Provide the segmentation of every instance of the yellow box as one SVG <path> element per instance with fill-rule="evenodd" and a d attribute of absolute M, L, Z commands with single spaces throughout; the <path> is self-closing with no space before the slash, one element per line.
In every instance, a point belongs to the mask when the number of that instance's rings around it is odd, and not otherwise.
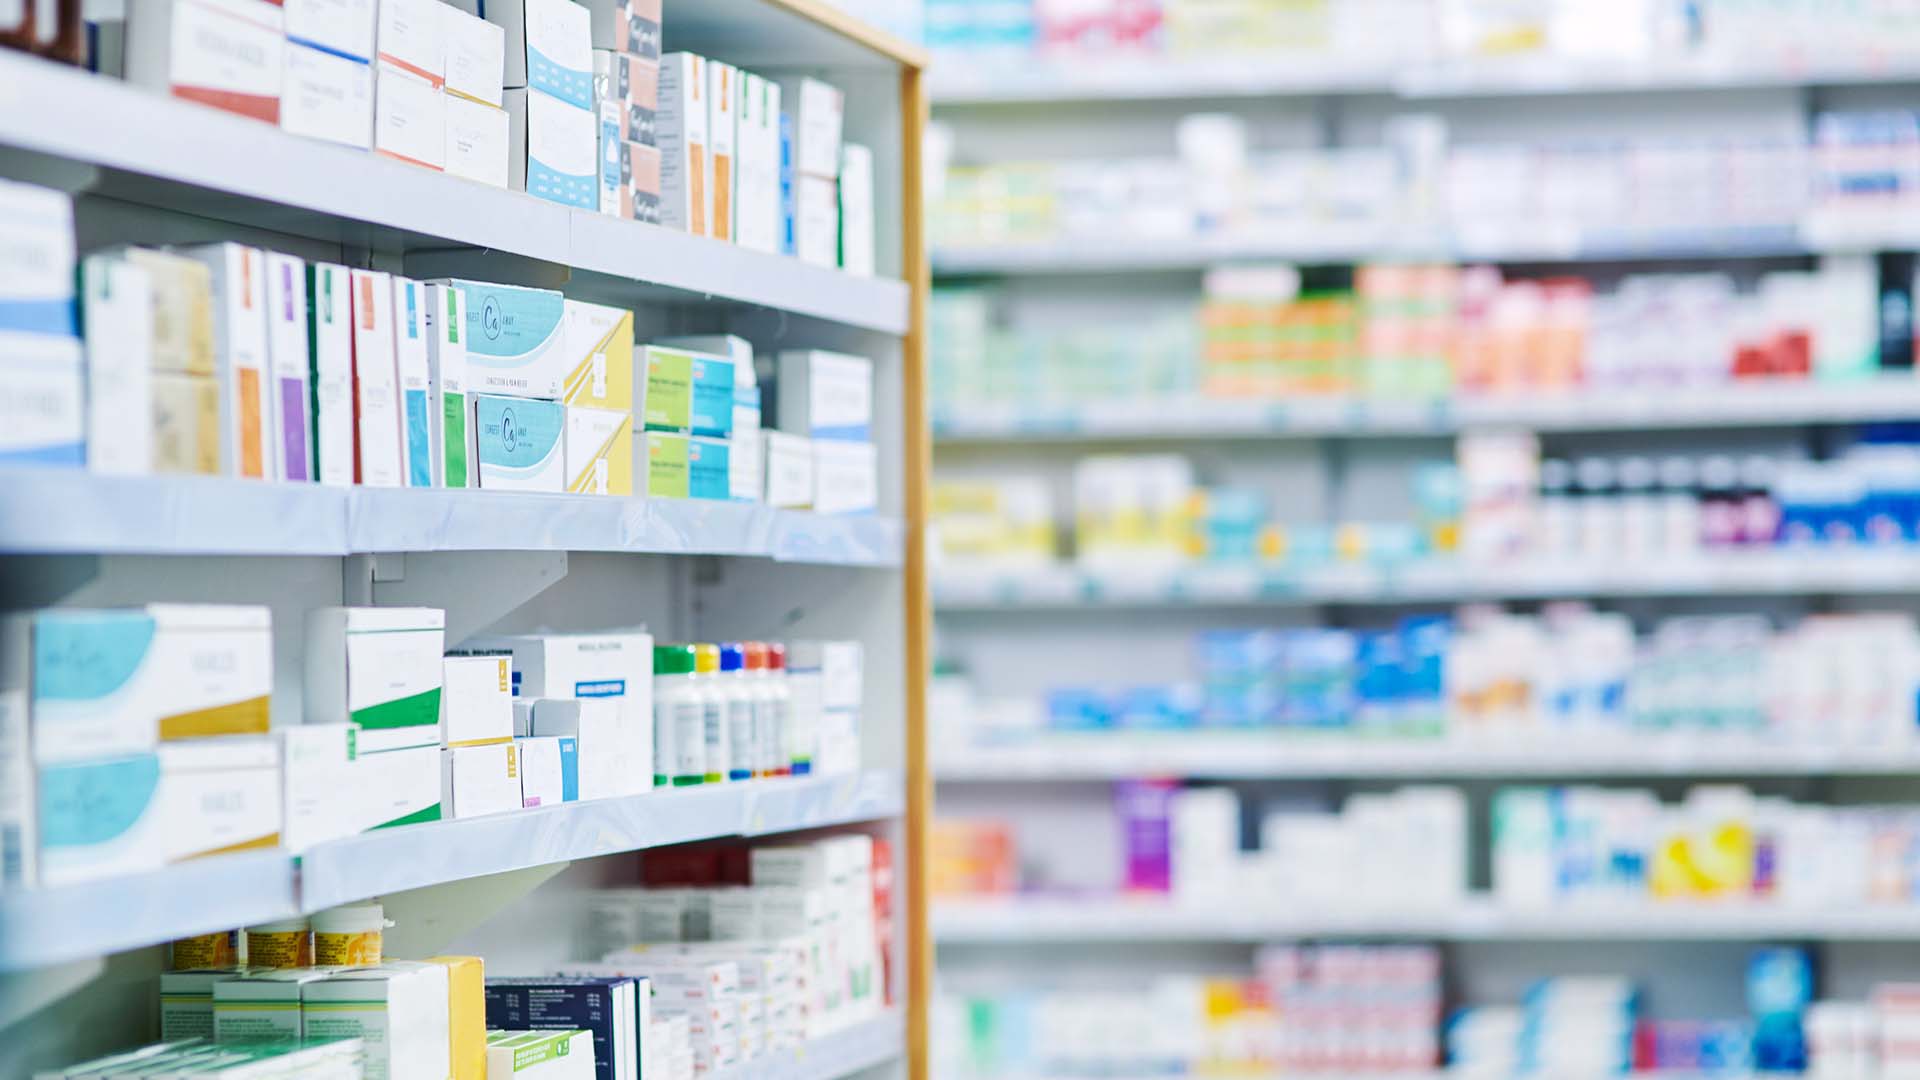
<path fill-rule="evenodd" d="M 218 381 L 212 376 L 155 373 L 152 380 L 153 440 L 153 466 L 155 472 L 217 475 L 220 471 L 220 394 Z"/>
<path fill-rule="evenodd" d="M 631 412 L 633 405 L 633 365 L 635 337 L 633 313 L 629 310 L 571 300 L 564 301 L 565 380 L 560 397 L 567 406 Z"/>
<path fill-rule="evenodd" d="M 448 969 L 449 1021 L 451 1080 L 487 1080 L 487 1049 L 483 959 L 475 956 L 434 956 L 428 962 L 443 965 Z"/>
<path fill-rule="evenodd" d="M 568 492 L 574 493 L 621 496 L 634 494 L 631 414 L 625 411 L 567 406 L 565 460 Z"/>

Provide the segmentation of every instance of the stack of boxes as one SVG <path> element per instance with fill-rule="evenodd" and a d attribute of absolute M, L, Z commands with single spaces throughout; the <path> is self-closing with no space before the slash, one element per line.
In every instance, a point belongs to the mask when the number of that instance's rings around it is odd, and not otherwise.
<path fill-rule="evenodd" d="M 272 123 L 279 124 L 285 77 L 285 18 L 282 5 L 268 0 L 178 0 L 166 3 L 129 4 L 124 59 L 126 80 L 170 95 Z"/>
<path fill-rule="evenodd" d="M 842 136 L 844 101 L 840 90 L 815 79 L 802 78 L 788 85 L 792 108 L 790 127 L 792 179 L 791 190 L 791 253 L 810 263 L 830 267 L 839 265 L 840 202 L 839 183 L 843 154 Z"/>
<path fill-rule="evenodd" d="M 485 17 L 505 30 L 505 104 L 509 119 L 510 186 L 551 202 L 593 211 L 600 206 L 599 123 L 596 113 L 591 13 L 573 0 L 503 0 L 485 5 Z"/>
<path fill-rule="evenodd" d="M 513 666 L 510 652 L 477 652 L 444 657 L 440 716 L 441 799 L 443 816 L 456 819 L 517 810 L 524 805 L 518 750 L 514 740 L 514 715 L 511 684 Z"/>
<path fill-rule="evenodd" d="M 730 462 L 736 378 L 734 362 L 720 355 L 650 344 L 636 351 L 633 378 L 639 396 L 632 416 L 634 472 L 644 478 L 644 494 L 656 497 L 728 500 L 733 489 Z"/>
<path fill-rule="evenodd" d="M 306 731 L 285 736 L 302 742 L 302 760 L 319 757 L 330 764 L 318 781 L 289 772 L 287 796 L 292 814 L 295 796 L 318 802 L 322 813 L 343 796 L 349 802 L 330 817 L 330 834 L 342 835 L 442 818 L 441 757 L 444 613 L 436 608 L 334 607 L 309 611 L 306 625 L 304 694 Z M 336 793 L 309 793 L 325 784 L 328 773 L 354 777 Z M 308 743 L 323 744 L 308 752 Z M 289 746 L 289 762 L 297 756 Z"/>
<path fill-rule="evenodd" d="M 601 213 L 654 224 L 660 223 L 661 157 L 656 128 L 660 76 L 661 0 L 596 0 L 588 5 L 591 11 L 595 94 L 600 124 Z"/>
<path fill-rule="evenodd" d="M 556 291 L 451 279 L 434 282 L 465 294 L 465 392 L 473 399 L 472 443 L 479 487 L 507 490 L 558 492 L 565 489 L 565 408 L 560 402 L 569 366 L 565 301 Z"/>
<path fill-rule="evenodd" d="M 582 494 L 626 496 L 634 495 L 632 426 L 635 340 L 633 313 L 629 310 L 572 300 L 564 302 L 565 338 L 563 399 L 565 406 L 565 490 Z"/>
<path fill-rule="evenodd" d="M 653 780 L 652 637 L 641 631 L 583 634 L 549 634 L 485 639 L 472 643 L 475 648 L 510 653 L 512 660 L 513 733 L 519 741 L 524 786 L 543 802 L 616 797 L 650 791 Z M 563 795 L 552 800 L 553 765 L 557 765 Z"/>
<path fill-rule="evenodd" d="M 805 506 L 822 513 L 871 513 L 877 506 L 877 453 L 872 440 L 873 363 L 867 358 L 818 350 L 780 352 L 777 385 L 777 422 L 788 438 L 769 437 L 767 451 L 768 501 L 777 506 Z M 802 503 L 788 481 L 801 472 L 783 459 L 804 451 L 810 458 L 811 487 Z"/>
<path fill-rule="evenodd" d="M 445 104 L 446 40 L 442 30 L 442 13 L 450 10 L 436 0 L 380 0 L 376 28 L 374 149 L 377 153 L 437 171 L 445 168 Z"/>
<path fill-rule="evenodd" d="M 284 71 L 279 118 L 281 128 L 291 133 L 367 150 L 372 146 L 376 85 L 376 0 L 329 4 L 297 0 L 284 6 Z"/>
<path fill-rule="evenodd" d="M 76 262 L 71 202 L 66 196 L 40 188 L 0 181 L 0 257 L 11 271 L 0 285 L 0 348 L 8 357 L 8 375 L 0 394 L 0 462 L 78 465 L 85 459 L 83 356 L 74 292 Z"/>
<path fill-rule="evenodd" d="M 448 173 L 504 189 L 509 183 L 509 118 L 504 106 L 505 33 L 499 26 L 452 7 L 442 12 L 445 56 L 444 106 L 444 169 Z"/>
<path fill-rule="evenodd" d="M 485 985 L 486 1022 L 490 1028 L 506 1031 L 537 1032 L 586 1032 L 590 1040 L 592 1068 L 586 1073 L 600 1080 L 639 1080 L 656 1075 L 642 1063 L 652 1011 L 651 990 L 647 979 L 594 975 L 579 976 L 487 978 Z"/>

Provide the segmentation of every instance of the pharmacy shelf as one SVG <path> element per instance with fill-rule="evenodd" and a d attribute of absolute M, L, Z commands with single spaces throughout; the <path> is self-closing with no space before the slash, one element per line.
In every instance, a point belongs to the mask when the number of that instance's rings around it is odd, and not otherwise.
<path fill-rule="evenodd" d="M 946 946 L 1123 942 L 1259 942 L 1300 938 L 1383 938 L 1452 941 L 1899 941 L 1920 940 L 1920 905 L 1797 908 L 1730 903 L 1683 903 L 1509 908 L 1479 898 L 1454 906 L 1395 911 L 1345 903 L 1302 901 L 1293 908 L 1247 901 L 1232 905 L 1181 904 L 1167 901 L 1066 897 L 937 901 L 933 919 L 935 939 Z"/>
<path fill-rule="evenodd" d="M 937 757 L 937 778 L 944 783 L 1103 781 L 1158 776 L 1237 780 L 1589 778 L 1638 777 L 1884 776 L 1920 773 L 1920 744 L 1844 746 L 1826 742 L 1784 743 L 1734 735 L 1670 735 L 1636 732 L 1630 737 L 1514 735 L 1477 738 L 1357 737 L 1332 734 L 1187 732 L 1041 733 L 1004 744 L 942 748 Z"/>
<path fill-rule="evenodd" d="M 1333 396 L 1262 400 L 1190 397 L 1101 402 L 1051 409 L 1021 405 L 979 406 L 935 416 L 935 439 L 947 445 L 1065 442 L 1207 441 L 1390 436 L 1430 437 L 1483 427 L 1518 427 L 1541 432 L 1680 430 L 1860 423 L 1920 419 L 1920 378 L 1907 376 L 1833 383 L 1798 379 L 1751 379 L 1688 387 L 1572 390 L 1553 394 L 1534 393 L 1395 400 Z"/>
<path fill-rule="evenodd" d="M 1478 566 L 1457 560 L 1418 560 L 1391 566 L 1339 563 L 1304 569 L 1266 569 L 1252 564 L 1195 565 L 1162 569 L 1149 566 L 1096 572 L 1062 564 L 1020 570 L 942 568 L 934 584 L 935 605 L 944 614 L 1031 610 L 1099 612 L 1104 609 L 1264 607 L 1327 604 L 1402 604 L 1536 598 L 1813 595 L 1864 595 L 1920 592 L 1920 550 L 1889 549 L 1725 551 L 1689 558 L 1662 558 L 1600 563 L 1514 561 Z"/>
<path fill-rule="evenodd" d="M 1241 97 L 1387 95 L 1411 99 L 1619 93 L 1843 85 L 1920 80 L 1920 62 L 1894 62 L 1874 57 L 1794 66 L 1760 65 L 1731 58 L 1692 58 L 1638 63 L 1616 60 L 1603 64 L 1583 64 L 1567 57 L 1498 61 L 1483 59 L 1471 65 L 1416 63 L 1400 68 L 1370 67 L 1363 61 L 1329 65 L 1322 56 L 1284 54 L 1246 58 L 1207 56 L 1204 60 L 1143 56 L 1084 58 L 1072 63 L 1056 63 L 1030 56 L 1010 64 L 961 54 L 936 67 L 931 86 L 935 107 L 1019 105 L 1102 101 L 1199 100 Z"/>
<path fill-rule="evenodd" d="M 24 158 L 9 163 L 7 174 L 127 202 L 356 247 L 375 241 L 406 251 L 406 271 L 419 277 L 448 272 L 478 277 L 510 270 L 535 283 L 569 277 L 569 288 L 612 302 L 663 298 L 691 304 L 717 298 L 897 335 L 909 327 L 909 289 L 902 281 L 860 277 L 660 227 L 577 210 L 352 149 L 287 135 L 275 127 L 15 52 L 0 53 L 0 146 L 53 158 L 45 169 Z M 529 272 L 528 261 L 548 266 Z M 556 276 L 555 267 L 578 272 Z"/>
<path fill-rule="evenodd" d="M 877 770 L 839 776 L 778 779 L 706 786 L 620 798 L 569 803 L 496 815 L 373 832 L 318 845 L 300 857 L 300 899 L 301 908 L 311 912 L 375 896 L 508 871 L 713 838 L 765 835 L 897 817 L 904 808 L 904 785 L 898 771 Z"/>
<path fill-rule="evenodd" d="M 760 504 L 686 499 L 622 498 L 477 490 L 348 488 L 188 476 L 105 477 L 74 469 L 0 467 L 0 553 L 32 553 L 252 555 L 316 555 L 477 550 L 538 550 L 758 556 L 784 561 L 896 568 L 903 561 L 904 527 L 898 519 L 872 515 L 826 515 L 778 510 Z"/>
<path fill-rule="evenodd" d="M 228 854 L 177 864 L 158 871 L 98 882 L 0 894 L 0 972 L 24 970 L 98 956 L 192 935 L 291 917 L 300 912 L 288 856 L 276 850 Z"/>
<path fill-rule="evenodd" d="M 906 1052 L 903 1016 L 896 1010 L 888 1010 L 880 1015 L 808 1041 L 800 1047 L 787 1052 L 768 1054 L 743 1065 L 716 1073 L 712 1080 L 841 1080 L 899 1059 Z"/>

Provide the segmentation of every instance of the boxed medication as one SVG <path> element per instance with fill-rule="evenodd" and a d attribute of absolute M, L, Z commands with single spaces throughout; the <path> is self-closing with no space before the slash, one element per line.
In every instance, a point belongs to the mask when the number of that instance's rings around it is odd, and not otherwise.
<path fill-rule="evenodd" d="M 487 1024 L 483 959 L 476 956 L 437 956 L 428 958 L 428 962 L 439 964 L 448 970 L 450 1080 L 487 1080 L 486 1044 Z"/>
<path fill-rule="evenodd" d="M 558 492 L 566 490 L 564 442 L 566 407 L 556 402 L 478 394 L 474 399 L 479 484 L 483 489 Z"/>
<path fill-rule="evenodd" d="M 443 817 L 449 819 L 470 818 L 520 809 L 524 802 L 515 743 L 510 739 L 505 742 L 445 748 L 441 752 L 442 782 L 441 804 Z"/>
<path fill-rule="evenodd" d="M 392 279 L 384 272 L 353 270 L 349 276 L 351 309 L 355 447 L 354 481 L 365 486 L 397 487 L 403 484 L 397 366 L 394 351 Z"/>
<path fill-rule="evenodd" d="M 314 479 L 307 298 L 307 275 L 305 263 L 296 257 L 268 251 L 265 258 L 267 322 L 268 400 L 272 416 L 271 477 L 281 480 L 307 483 Z"/>
<path fill-rule="evenodd" d="M 572 737 L 552 737 L 530 736 L 514 740 L 519 759 L 524 807 L 547 806 L 579 800 L 578 777 L 578 744 Z"/>
<path fill-rule="evenodd" d="M 453 285 L 431 284 L 426 286 L 425 303 L 427 338 L 429 444 L 432 450 L 431 468 L 434 485 L 460 489 L 477 487 L 475 444 L 467 384 L 467 350 L 468 313 L 465 289 Z"/>
<path fill-rule="evenodd" d="M 764 433 L 756 428 L 736 429 L 729 443 L 729 498 L 738 501 L 763 501 L 765 490 L 765 464 Z"/>
<path fill-rule="evenodd" d="M 567 490 L 574 493 L 600 495 L 629 496 L 633 494 L 631 417 L 630 412 L 568 406 L 565 410 L 567 427 L 565 447 Z"/>
<path fill-rule="evenodd" d="M 304 986 L 327 977 L 328 971 L 315 968 L 249 971 L 215 983 L 212 988 L 214 1037 L 217 1042 L 299 1040 L 303 1038 L 302 990 Z"/>
<path fill-rule="evenodd" d="M 445 76 L 445 35 L 443 20 L 446 7 L 437 0 L 379 0 L 375 39 L 377 61 L 391 69 L 407 73 L 417 80 L 437 89 L 443 84 Z"/>
<path fill-rule="evenodd" d="M 483 6 L 485 17 L 503 28 L 505 60 L 504 83 L 505 87 L 536 90 L 584 111 L 592 111 L 592 18 L 587 9 L 569 0 L 490 0 Z"/>
<path fill-rule="evenodd" d="M 361 752 L 356 756 L 353 767 L 358 797 L 355 804 L 360 814 L 357 832 L 438 820 L 442 820 L 440 747 L 436 744 L 375 752 Z"/>
<path fill-rule="evenodd" d="M 634 752 L 638 741 L 623 720 L 617 701 L 609 698 L 543 698 L 534 700 L 531 715 L 531 730 L 534 736 L 573 736 L 578 756 L 578 786 L 580 799 L 612 798 L 636 793 L 651 788 L 651 769 L 636 769 Z"/>
<path fill-rule="evenodd" d="M 595 49 L 612 50 L 638 57 L 657 61 L 660 55 L 662 5 L 660 0 L 586 0 L 585 5 L 591 13 L 592 44 Z"/>
<path fill-rule="evenodd" d="M 446 748 L 511 741 L 514 734 L 512 702 L 512 656 L 503 651 L 494 653 L 465 653 L 443 657 L 443 688 L 440 704 L 440 742 Z"/>
<path fill-rule="evenodd" d="M 597 109 L 598 183 L 597 208 L 601 213 L 629 220 L 633 219 L 630 201 L 631 165 L 627 158 L 625 141 L 620 138 L 618 104 L 610 101 L 602 101 Z"/>
<path fill-rule="evenodd" d="M 780 252 L 781 217 L 779 188 L 781 88 L 778 82 L 744 71 L 740 75 L 738 121 L 735 142 L 735 241 L 744 247 L 770 253 Z"/>
<path fill-rule="evenodd" d="M 646 990 L 646 983 L 619 976 L 488 978 L 485 989 L 488 1026 L 504 1030 L 586 1031 L 592 1036 L 595 1076 L 600 1080 L 640 1080 L 643 1037 L 636 1025 L 641 1012 L 638 994 Z"/>
<path fill-rule="evenodd" d="M 285 75 L 279 119 L 280 127 L 289 133 L 369 150 L 373 146 L 375 75 L 373 63 L 289 39 L 285 47 L 284 63 Z"/>
<path fill-rule="evenodd" d="M 707 60 L 694 54 L 681 52 L 663 55 L 660 62 L 656 132 L 661 158 L 661 224 L 697 235 L 712 235 L 713 197 L 706 98 Z"/>
<path fill-rule="evenodd" d="M 863 357 L 820 350 L 787 350 L 778 355 L 777 400 L 776 416 L 781 431 L 818 439 L 869 441 L 872 437 L 873 370 L 871 360 Z"/>
<path fill-rule="evenodd" d="M 649 431 L 638 437 L 634 445 L 635 471 L 646 478 L 646 495 L 656 498 L 683 499 L 688 498 L 687 470 L 687 445 L 689 437 L 668 431 Z M 645 461 L 638 460 L 644 453 Z"/>
<path fill-rule="evenodd" d="M 0 462 L 79 466 L 84 463 L 86 414 L 82 346 L 79 337 L 0 333 L 0 347 L 7 351 L 7 378 L 0 385 L 0 440 Z"/>
<path fill-rule="evenodd" d="M 596 111 L 535 90 L 510 87 L 504 95 L 508 126 L 509 186 L 548 201 L 589 211 L 600 208 L 600 125 Z"/>
<path fill-rule="evenodd" d="M 487 1080 L 596 1080 L 592 1036 L 584 1030 L 559 1031 L 526 1031 L 492 1030 L 487 1033 Z"/>
<path fill-rule="evenodd" d="M 812 506 L 814 494 L 814 466 L 813 443 L 810 438 L 769 430 L 762 433 L 760 440 L 764 453 L 765 500 L 770 506 L 787 509 L 806 509 Z"/>
<path fill-rule="evenodd" d="M 328 51 L 342 57 L 367 62 L 375 56 L 377 0 L 280 0 L 283 6 L 285 34 L 290 43 L 297 43 Z"/>
<path fill-rule="evenodd" d="M 210 268 L 213 305 L 215 372 L 221 395 L 220 435 L 222 474 L 259 479 L 266 478 L 271 415 L 267 407 L 267 357 L 264 256 L 260 250 L 229 242 L 187 250 Z"/>
<path fill-rule="evenodd" d="M 0 382 L 0 461 L 79 466 L 84 463 L 87 415 L 83 347 L 75 317 L 76 265 L 71 198 L 62 193 L 23 184 L 0 182 L 0 264 L 8 268 L 0 285 L 0 355 L 7 357 L 7 378 Z"/>
<path fill-rule="evenodd" d="M 632 310 L 571 300 L 564 301 L 566 374 L 561 398 L 567 405 L 630 412 L 633 404 L 633 379 L 634 327 Z"/>
<path fill-rule="evenodd" d="M 154 372 L 210 377 L 215 376 L 213 315 L 212 272 L 205 263 L 181 255 L 141 248 L 126 248 L 120 252 L 130 262 L 148 272 L 153 295 L 153 336 L 151 352 Z"/>
<path fill-rule="evenodd" d="M 152 450 L 156 473 L 219 474 L 219 386 L 212 377 L 157 372 L 152 379 Z"/>
<path fill-rule="evenodd" d="M 137 3 L 129 5 L 124 58 L 127 81 L 174 96 L 272 123 L 278 123 L 283 82 L 284 22 L 282 6 L 265 0 L 178 0 L 168 3 Z"/>
<path fill-rule="evenodd" d="M 373 144 L 375 152 L 435 171 L 444 170 L 446 146 L 445 95 L 440 85 L 410 69 L 388 62 L 385 52 L 374 65 L 375 101 Z M 437 4 L 437 0 L 423 0 L 429 4 Z"/>
<path fill-rule="evenodd" d="M 797 175 L 794 181 L 794 202 L 792 218 L 793 240 L 793 253 L 803 261 L 823 267 L 839 266 L 840 219 L 837 180 L 808 175 Z"/>
<path fill-rule="evenodd" d="M 524 398 L 559 399 L 572 365 L 568 363 L 564 300 L 557 291 L 457 279 L 442 279 L 434 283 L 455 286 L 464 291 L 467 311 L 465 339 L 468 371 L 467 386 L 469 394 L 501 394 Z"/>
<path fill-rule="evenodd" d="M 357 728 L 350 723 L 287 725 L 274 733 L 280 742 L 282 769 L 282 847 L 295 856 L 320 843 L 356 834 L 366 827 L 363 799 L 359 792 L 360 772 L 356 767 Z"/>
<path fill-rule="evenodd" d="M 783 98 L 793 115 L 793 167 L 796 174 L 829 181 L 837 180 L 841 163 L 844 98 L 840 90 L 827 83 L 807 76 L 782 81 Z"/>
<path fill-rule="evenodd" d="M 735 378 L 733 362 L 719 357 L 649 344 L 636 353 L 635 385 L 640 396 L 637 413 L 647 430 L 676 431 L 722 438 L 731 433 Z"/>
<path fill-rule="evenodd" d="M 160 1038 L 169 1041 L 188 1039 L 212 1039 L 214 1035 L 213 1010 L 213 989 L 216 983 L 235 978 L 243 974 L 243 969 L 231 967 L 167 971 L 161 974 L 159 984 Z"/>
<path fill-rule="evenodd" d="M 653 637 L 642 631 L 567 634 L 557 633 L 484 638 L 471 642 L 477 648 L 510 650 L 513 657 L 513 683 L 515 698 L 522 700 L 549 698 L 613 699 L 618 705 L 622 722 L 634 741 L 636 775 L 651 775 L 653 696 Z"/>
<path fill-rule="evenodd" d="M 280 842 L 281 812 L 281 771 L 277 742 L 265 734 L 165 742 L 159 747 L 158 834 L 151 839 L 160 843 L 167 861 L 174 862 L 225 852 L 277 846 Z"/>
<path fill-rule="evenodd" d="M 726 500 L 730 498 L 732 488 L 729 440 L 694 435 L 687 440 L 687 469 L 688 497 L 697 499 Z"/>
<path fill-rule="evenodd" d="M 847 142 L 843 147 L 839 182 L 840 266 L 848 272 L 860 276 L 873 276 L 875 260 L 874 179 L 872 151 L 867 147 Z"/>
<path fill-rule="evenodd" d="M 448 92 L 444 99 L 445 139 L 444 172 L 499 188 L 509 188 L 512 176 L 510 119 L 504 108 L 474 101 Z"/>
<path fill-rule="evenodd" d="M 730 65 L 710 60 L 705 63 L 707 82 L 707 125 L 711 214 L 709 218 L 710 235 L 717 239 L 730 241 L 734 240 L 736 130 L 738 119 L 739 70 Z"/>
<path fill-rule="evenodd" d="M 814 455 L 814 494 L 811 507 L 816 513 L 831 514 L 871 513 L 877 509 L 878 493 L 878 459 L 875 445 L 868 442 L 852 442 L 835 439 L 814 439 L 812 443 Z"/>
<path fill-rule="evenodd" d="M 656 119 L 658 110 L 659 80 L 659 63 L 657 57 L 649 59 L 634 54 L 596 49 L 594 54 L 596 97 L 603 108 L 611 105 L 619 139 L 649 146 L 657 145 Z"/>
<path fill-rule="evenodd" d="M 325 607 L 307 613 L 305 652 L 305 719 L 307 723 L 351 722 L 358 728 L 357 749 L 361 755 L 410 747 L 439 746 L 445 616 L 441 610 L 429 608 Z"/>
<path fill-rule="evenodd" d="M 320 483 L 344 486 L 354 483 L 357 451 L 354 430 L 353 344 L 354 338 L 349 291 L 349 271 L 343 266 L 316 262 L 308 270 L 310 376 L 313 407 L 313 449 L 315 474 Z"/>
<path fill-rule="evenodd" d="M 424 287 L 420 282 L 398 276 L 393 277 L 394 346 L 399 392 L 403 473 L 405 487 L 433 487 L 429 366 Z"/>
<path fill-rule="evenodd" d="M 24 686 L 0 690 L 0 894 L 34 887 L 38 884 L 36 849 L 38 830 L 36 822 L 33 768 L 29 739 L 27 693 Z"/>
<path fill-rule="evenodd" d="M 301 1015 L 305 1039 L 359 1038 L 364 1044 L 363 1060 L 366 1080 L 408 1080 L 415 1077 L 448 1078 L 451 1069 L 449 1025 L 448 969 L 439 963 L 388 961 L 376 966 L 334 971 L 322 979 L 305 982 L 301 988 Z"/>
<path fill-rule="evenodd" d="M 453 7 L 444 7 L 440 13 L 444 56 L 444 88 L 451 95 L 472 102 L 499 108 L 503 105 L 503 85 L 505 54 L 505 33 L 501 26 Z"/>
<path fill-rule="evenodd" d="M 91 472 L 139 476 L 153 471 L 152 326 L 154 317 L 151 278 L 144 269 L 117 254 L 90 255 L 82 264 L 81 281 L 86 357 L 86 461 Z"/>

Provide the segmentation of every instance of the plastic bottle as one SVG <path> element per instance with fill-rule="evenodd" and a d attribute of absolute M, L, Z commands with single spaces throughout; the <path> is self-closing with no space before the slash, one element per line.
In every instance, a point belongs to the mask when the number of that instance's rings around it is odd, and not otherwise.
<path fill-rule="evenodd" d="M 313 963 L 322 966 L 363 966 L 381 964 L 383 955 L 383 930 L 393 924 L 385 919 L 383 907 L 378 901 L 367 901 L 324 910 L 312 916 L 310 922 L 313 935 Z"/>
<path fill-rule="evenodd" d="M 725 780 L 730 781 L 749 780 L 753 775 L 755 695 L 745 668 L 745 647 L 740 643 L 727 643 L 719 646 L 719 688 L 724 704 L 728 755 L 725 764 Z"/>
<path fill-rule="evenodd" d="M 768 706 L 768 675 L 767 671 L 768 647 L 764 642 L 744 642 L 743 647 L 743 672 L 751 709 L 750 738 L 743 759 L 753 777 L 766 776 L 765 768 L 766 725 L 771 718 Z"/>
<path fill-rule="evenodd" d="M 705 749 L 703 699 L 697 683 L 695 648 L 689 645 L 661 645 L 654 648 L 654 694 L 655 786 L 683 786 L 702 783 L 705 771 Z"/>
<path fill-rule="evenodd" d="M 713 643 L 695 644 L 696 672 L 695 685 L 700 696 L 703 720 L 704 769 L 703 780 L 707 783 L 718 783 L 726 779 L 729 757 L 728 736 L 725 695 L 720 685 L 720 648 Z"/>
<path fill-rule="evenodd" d="M 790 689 L 787 674 L 787 653 L 784 644 L 768 643 L 766 647 L 766 669 L 762 686 L 761 712 L 756 725 L 758 756 L 756 771 L 762 776 L 791 776 L 793 770 L 788 748 L 791 707 Z"/>

